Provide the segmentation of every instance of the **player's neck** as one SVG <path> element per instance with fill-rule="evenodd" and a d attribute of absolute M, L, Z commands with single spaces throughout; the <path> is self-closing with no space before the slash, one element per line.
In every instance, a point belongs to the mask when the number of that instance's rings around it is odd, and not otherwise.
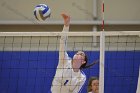
<path fill-rule="evenodd" d="M 76 64 L 75 65 L 73 61 L 72 64 L 71 64 L 74 72 L 79 72 L 80 69 L 78 68 Z"/>
<path fill-rule="evenodd" d="M 74 72 L 79 72 L 80 69 L 74 68 L 73 69 Z"/>

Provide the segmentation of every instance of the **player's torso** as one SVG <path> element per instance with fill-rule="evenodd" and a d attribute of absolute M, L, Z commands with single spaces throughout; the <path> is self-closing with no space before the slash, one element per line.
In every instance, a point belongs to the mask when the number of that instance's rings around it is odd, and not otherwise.
<path fill-rule="evenodd" d="M 60 93 L 64 93 L 62 91 L 65 91 L 65 93 L 74 93 L 69 91 L 75 90 L 74 89 L 78 84 L 83 77 L 81 73 L 75 73 L 71 67 L 71 64 L 67 64 L 66 63 L 65 68 L 62 69 L 60 68 L 61 69 L 57 68 L 57 69 L 55 77 L 53 81 L 53 85 L 54 87 L 57 83 L 58 86 L 53 88 L 56 90 L 60 91 L 62 92 L 57 92 Z"/>

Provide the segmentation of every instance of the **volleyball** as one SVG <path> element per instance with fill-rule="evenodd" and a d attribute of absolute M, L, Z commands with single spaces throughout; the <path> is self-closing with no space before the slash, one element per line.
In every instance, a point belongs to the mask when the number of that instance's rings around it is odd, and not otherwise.
<path fill-rule="evenodd" d="M 51 13 L 51 9 L 45 4 L 37 4 L 39 5 L 35 6 L 34 13 L 35 18 L 40 21 L 43 21 L 50 17 Z"/>

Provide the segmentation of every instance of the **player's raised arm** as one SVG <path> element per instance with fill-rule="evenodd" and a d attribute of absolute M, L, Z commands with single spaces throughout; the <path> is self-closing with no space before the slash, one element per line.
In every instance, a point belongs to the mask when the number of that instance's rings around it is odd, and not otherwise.
<path fill-rule="evenodd" d="M 59 60 L 58 67 L 63 67 L 63 64 L 64 66 L 66 59 L 67 61 L 67 55 L 66 57 L 67 53 L 66 55 L 67 43 L 67 35 L 62 35 L 60 39 L 59 53 Z M 71 17 L 65 14 L 61 14 L 63 18 L 64 22 L 64 26 L 62 32 L 63 33 L 64 32 L 68 32 L 69 30 L 70 18 Z"/>

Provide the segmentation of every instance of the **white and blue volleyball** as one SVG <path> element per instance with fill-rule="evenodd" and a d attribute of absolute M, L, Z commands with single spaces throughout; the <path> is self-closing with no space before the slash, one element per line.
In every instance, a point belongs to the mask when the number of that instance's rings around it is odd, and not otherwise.
<path fill-rule="evenodd" d="M 43 21 L 50 17 L 51 13 L 51 9 L 45 4 L 40 4 L 36 6 L 34 10 L 34 15 L 37 20 L 42 21 Z"/>

